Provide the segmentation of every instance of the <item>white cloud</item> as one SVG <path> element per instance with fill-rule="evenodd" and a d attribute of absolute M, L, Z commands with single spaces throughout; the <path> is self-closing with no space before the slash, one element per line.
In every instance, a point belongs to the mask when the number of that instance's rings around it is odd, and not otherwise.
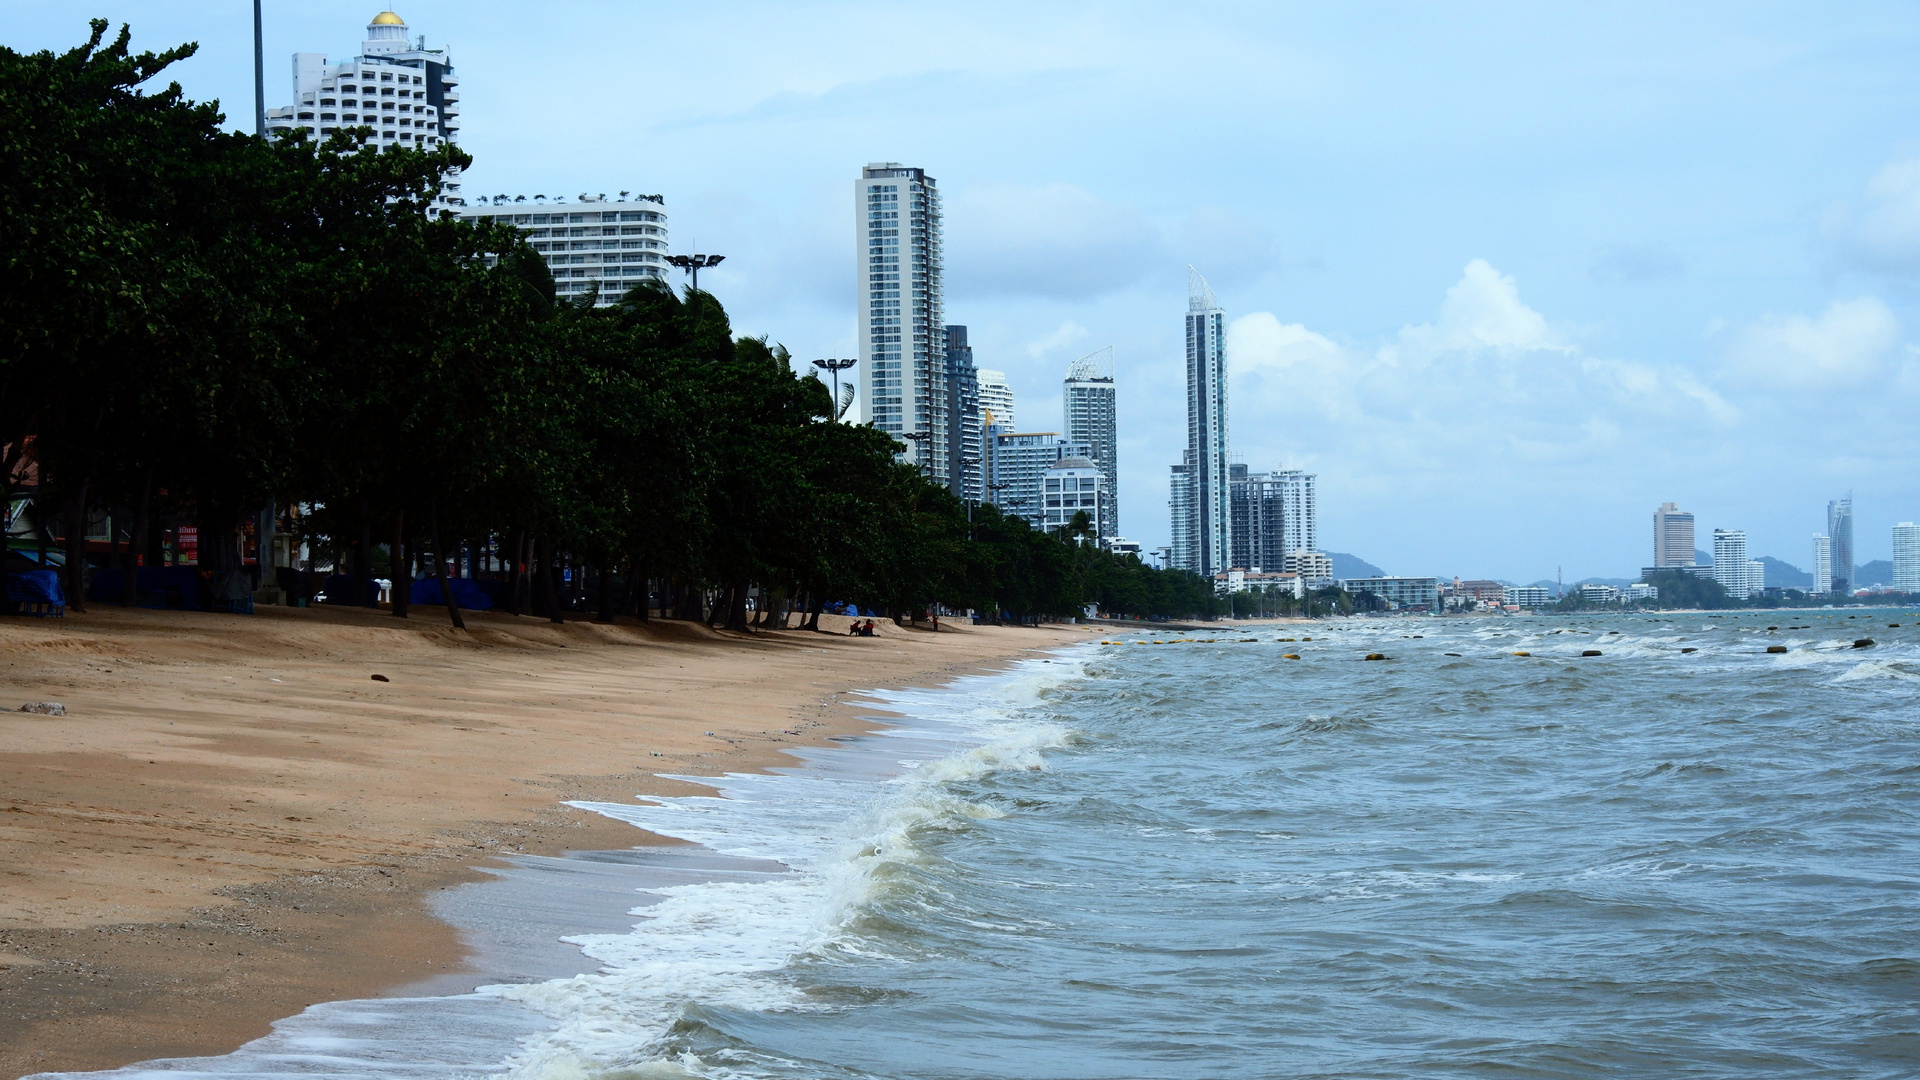
<path fill-rule="evenodd" d="M 1893 313 L 1877 297 L 1832 302 L 1816 319 L 1802 315 L 1768 316 L 1739 330 L 1726 352 L 1728 372 L 1759 380 L 1771 386 L 1808 389 L 1854 387 L 1882 373 L 1899 336 L 1899 325 Z"/>
<path fill-rule="evenodd" d="M 1825 224 L 1829 239 L 1837 244 L 1845 258 L 1872 270 L 1895 273 L 1920 272 L 1920 157 L 1888 162 L 1868 182 L 1858 203 L 1838 206 L 1828 213 Z"/>
<path fill-rule="evenodd" d="M 1566 347 L 1551 330 L 1543 316 L 1520 300 L 1515 279 L 1501 274 L 1484 259 L 1475 258 L 1465 266 L 1461 279 L 1448 289 L 1436 323 L 1402 329 L 1400 336 L 1402 351 L 1425 355 L 1460 350 L 1544 350 L 1566 351 Z"/>
<path fill-rule="evenodd" d="M 1028 343 L 1025 347 L 1029 358 L 1038 359 L 1055 350 L 1084 340 L 1088 335 L 1088 330 L 1072 320 L 1066 320 L 1053 330 Z"/>
<path fill-rule="evenodd" d="M 1105 200 L 1079 187 L 1060 183 L 1036 187 L 1005 184 L 980 185 L 966 189 L 948 202 L 945 232 L 950 247 L 948 290 L 958 296 L 1025 295 L 1065 299 L 1088 299 L 1135 284 L 1172 261 L 1163 234 L 1133 207 Z"/>

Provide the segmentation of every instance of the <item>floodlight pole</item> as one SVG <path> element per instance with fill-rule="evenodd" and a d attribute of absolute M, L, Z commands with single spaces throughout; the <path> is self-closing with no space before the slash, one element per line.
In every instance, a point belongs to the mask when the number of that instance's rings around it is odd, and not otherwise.
<path fill-rule="evenodd" d="M 267 132 L 264 99 L 264 63 L 261 0 L 254 0 L 253 5 L 255 105 L 256 123 L 255 136 L 265 139 Z"/>
<path fill-rule="evenodd" d="M 698 271 L 703 268 L 709 268 L 717 265 L 726 258 L 722 255 L 700 254 L 690 254 L 686 255 L 668 255 L 665 261 L 684 270 L 690 275 L 692 292 L 698 292 Z"/>
<path fill-rule="evenodd" d="M 833 399 L 836 423 L 840 418 L 839 373 L 855 365 L 858 361 L 854 358 L 826 358 L 813 361 L 813 365 L 818 368 L 832 372 L 833 381 Z"/>

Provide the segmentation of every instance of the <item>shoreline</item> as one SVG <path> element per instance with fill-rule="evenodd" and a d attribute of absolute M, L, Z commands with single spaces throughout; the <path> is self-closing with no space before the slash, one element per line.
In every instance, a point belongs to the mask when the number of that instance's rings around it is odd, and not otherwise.
<path fill-rule="evenodd" d="M 874 639 L 785 630 L 742 636 L 677 622 L 566 625 L 473 612 L 465 635 L 424 616 L 403 622 L 376 610 L 263 608 L 253 619 L 111 608 L 52 622 L 0 623 L 4 711 L 24 701 L 62 701 L 65 718 L 0 711 L 0 863 L 0 992 L 12 1006 L 0 1020 L 0 1075 L 109 1068 L 151 1058 L 223 1054 L 315 1002 L 377 996 L 467 971 L 460 933 L 430 914 L 435 893 L 485 877 L 505 857 L 677 843 L 563 803 L 568 800 L 623 803 L 702 787 L 658 775 L 762 771 L 796 763 L 788 751 L 870 729 L 858 690 L 936 684 L 1099 634 L 1099 627 L 945 627 L 939 634 L 882 623 Z"/>

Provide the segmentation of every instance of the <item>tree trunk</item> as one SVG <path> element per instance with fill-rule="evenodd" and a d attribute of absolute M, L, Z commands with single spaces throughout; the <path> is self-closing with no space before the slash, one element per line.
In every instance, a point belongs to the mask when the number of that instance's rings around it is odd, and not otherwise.
<path fill-rule="evenodd" d="M 63 571 L 67 608 L 76 612 L 85 612 L 84 582 L 86 500 L 90 481 L 83 480 L 77 490 L 69 497 L 65 510 L 67 524 L 66 559 Z"/>
<path fill-rule="evenodd" d="M 152 485 L 153 467 L 150 462 L 144 472 L 136 516 L 129 534 L 127 554 L 123 568 L 124 578 L 122 606 L 135 606 L 138 601 L 138 571 L 144 559 L 147 547 L 146 540 Z"/>
<path fill-rule="evenodd" d="M 437 497 L 429 501 L 429 540 L 435 562 L 436 575 L 453 627 L 465 630 L 465 623 L 451 589 L 446 567 L 447 561 L 440 545 L 440 534 L 437 518 Z"/>
<path fill-rule="evenodd" d="M 823 599 L 817 590 L 809 590 L 808 599 L 808 617 L 802 628 L 808 631 L 819 631 L 819 621 L 823 607 Z"/>
<path fill-rule="evenodd" d="M 525 550 L 526 540 L 524 532 L 515 532 L 512 538 L 512 548 L 507 560 L 507 602 L 506 606 L 509 613 L 516 616 L 525 614 L 526 607 L 522 589 L 526 568 Z"/>
<path fill-rule="evenodd" d="M 370 516 L 365 498 L 361 497 L 358 503 L 360 534 L 355 542 L 352 554 L 353 572 L 349 593 L 350 603 L 359 606 L 373 606 L 378 600 L 373 593 L 371 555 L 372 550 Z"/>
<path fill-rule="evenodd" d="M 548 542 L 537 538 L 534 542 L 534 556 L 532 567 L 535 577 L 537 610 L 544 612 L 552 624 L 564 624 L 564 614 L 561 607 L 554 575 L 553 554 Z"/>
<path fill-rule="evenodd" d="M 629 612 L 644 624 L 650 620 L 650 579 L 645 572 L 642 560 L 636 555 L 631 559 L 627 587 Z"/>
<path fill-rule="evenodd" d="M 405 538 L 405 507 L 403 502 L 395 515 L 393 538 L 391 544 L 390 573 L 393 581 L 392 592 L 392 613 L 396 618 L 407 619 L 410 615 L 411 569 Z"/>
<path fill-rule="evenodd" d="M 602 562 L 596 569 L 597 574 L 596 591 L 596 622 L 609 624 L 615 622 L 612 604 L 612 575 L 606 563 Z"/>
<path fill-rule="evenodd" d="M 746 583 L 737 583 L 731 587 L 727 608 L 726 629 L 742 632 L 748 632 L 746 619 L 746 604 L 748 589 Z"/>

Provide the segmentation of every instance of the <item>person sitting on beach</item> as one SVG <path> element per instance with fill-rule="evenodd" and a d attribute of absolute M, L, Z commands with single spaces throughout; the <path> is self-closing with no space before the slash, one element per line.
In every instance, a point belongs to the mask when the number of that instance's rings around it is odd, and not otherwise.
<path fill-rule="evenodd" d="M 850 620 L 849 627 L 847 632 L 848 636 L 859 636 L 861 633 L 861 623 L 857 616 Z"/>
<path fill-rule="evenodd" d="M 862 630 L 862 636 L 871 637 L 875 635 L 875 621 L 869 617 L 866 621 Z"/>

